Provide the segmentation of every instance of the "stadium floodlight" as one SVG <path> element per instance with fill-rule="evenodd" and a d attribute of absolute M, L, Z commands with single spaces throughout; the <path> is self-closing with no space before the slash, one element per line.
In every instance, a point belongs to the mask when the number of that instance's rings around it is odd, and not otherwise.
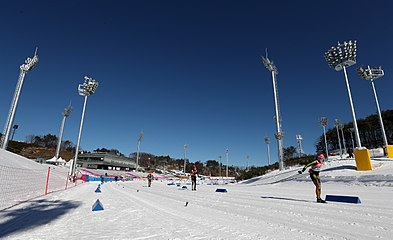
<path fill-rule="evenodd" d="M 268 161 L 268 165 L 270 165 L 270 139 L 267 135 L 264 139 L 264 140 L 267 145 L 267 149 Z"/>
<path fill-rule="evenodd" d="M 229 155 L 229 149 L 227 145 L 226 148 L 226 179 L 228 179 L 228 169 Z"/>
<path fill-rule="evenodd" d="M 344 147 L 343 151 L 344 150 L 343 152 L 344 154 L 347 153 L 346 142 L 344 133 L 343 128 L 344 130 L 344 126 L 341 122 L 339 125 L 339 129 L 340 127 L 343 143 L 343 149 Z"/>
<path fill-rule="evenodd" d="M 284 170 L 283 141 L 284 135 L 282 131 L 280 113 L 279 101 L 278 96 L 277 80 L 276 80 L 278 72 L 277 68 L 274 64 L 268 57 L 266 51 L 266 57 L 262 57 L 262 61 L 266 68 L 271 72 L 272 76 L 273 84 L 273 88 L 275 107 L 275 119 L 276 123 L 277 131 L 275 134 L 276 140 L 277 138 L 278 150 L 278 155 L 279 169 L 280 171 Z"/>
<path fill-rule="evenodd" d="M 16 129 L 18 129 L 19 126 L 16 124 L 14 124 L 12 128 L 13 128 L 12 136 L 11 137 L 11 141 L 13 141 Z"/>
<path fill-rule="evenodd" d="M 186 161 L 187 159 L 186 154 L 188 147 L 188 145 L 186 144 L 184 144 L 184 160 L 183 173 L 186 174 Z"/>
<path fill-rule="evenodd" d="M 355 148 L 353 134 L 355 130 L 353 129 L 355 128 L 349 128 L 348 131 L 349 131 L 351 135 L 352 145 L 352 149 L 354 149 Z"/>
<path fill-rule="evenodd" d="M 356 64 L 357 41 L 355 39 L 354 41 L 350 41 L 342 43 L 338 42 L 337 47 L 331 47 L 325 54 L 325 58 L 328 63 L 330 67 L 334 68 L 337 72 L 343 70 L 345 78 L 347 89 L 350 104 L 352 115 L 357 147 L 361 149 L 361 144 L 354 108 L 351 94 L 346 68 Z"/>
<path fill-rule="evenodd" d="M 337 134 L 338 140 L 340 151 L 340 157 L 342 160 L 342 149 L 340 136 L 339 131 L 340 120 L 338 119 L 333 120 L 335 121 L 334 123 L 336 127 Z"/>
<path fill-rule="evenodd" d="M 326 117 L 321 117 L 319 121 L 321 126 L 323 127 L 324 138 L 325 146 L 326 156 L 326 160 L 328 160 L 329 156 L 327 141 L 326 134 L 326 127 L 328 124 L 328 118 Z"/>
<path fill-rule="evenodd" d="M 66 108 L 65 108 L 63 113 L 62 114 L 63 117 L 62 120 L 59 136 L 58 142 L 56 150 L 55 157 L 57 159 L 59 159 L 60 151 L 60 150 L 62 139 L 64 128 L 66 118 L 69 116 L 72 111 L 72 107 L 71 104 Z"/>
<path fill-rule="evenodd" d="M 219 158 L 219 177 L 221 178 L 222 177 L 221 173 L 222 163 L 221 158 L 222 160 L 222 156 L 217 157 Z"/>
<path fill-rule="evenodd" d="M 21 92 L 25 76 L 27 72 L 34 68 L 38 62 L 37 49 L 38 48 L 36 48 L 34 56 L 32 58 L 28 57 L 25 61 L 25 63 L 20 66 L 20 72 L 18 80 L 14 94 L 11 104 L 8 116 L 7 121 L 4 128 L 3 134 L 1 140 L 1 148 L 6 150 L 8 146 L 9 138 L 10 133 L 12 128 L 18 104 L 19 99 Z"/>
<path fill-rule="evenodd" d="M 301 143 L 303 139 L 303 137 L 299 134 L 300 135 L 296 135 L 296 140 L 298 145 L 298 149 L 299 157 L 300 158 L 302 154 L 302 145 Z"/>
<path fill-rule="evenodd" d="M 76 171 L 78 154 L 80 145 L 80 141 L 82 132 L 84 118 L 88 96 L 94 94 L 98 86 L 99 85 L 97 81 L 92 78 L 85 76 L 84 79 L 84 83 L 78 85 L 78 91 L 79 95 L 84 97 L 84 102 L 81 119 L 80 124 L 76 149 L 73 163 L 72 174 L 70 174 L 74 176 L 74 180 L 76 180 Z"/>
<path fill-rule="evenodd" d="M 361 67 L 358 68 L 357 71 L 360 77 L 365 80 L 369 80 L 371 84 L 373 92 L 379 118 L 381 129 L 382 134 L 385 148 L 388 146 L 388 143 L 385 131 L 382 117 L 378 99 L 376 91 L 374 84 L 374 80 L 384 76 L 384 72 L 381 67 L 372 68 L 371 69 L 369 65 L 368 67 L 364 69 Z"/>
<path fill-rule="evenodd" d="M 139 165 L 140 149 L 141 142 L 143 138 L 144 133 L 141 131 L 138 138 L 137 151 L 136 166 L 136 171 L 138 171 Z"/>

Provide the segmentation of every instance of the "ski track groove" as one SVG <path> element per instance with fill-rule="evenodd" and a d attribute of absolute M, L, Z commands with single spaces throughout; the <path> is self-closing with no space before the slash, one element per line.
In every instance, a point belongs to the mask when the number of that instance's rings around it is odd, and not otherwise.
<path fill-rule="evenodd" d="M 321 206 L 317 203 L 307 208 L 307 212 L 300 214 L 292 210 L 297 207 L 295 204 L 291 204 L 286 201 L 272 200 L 280 206 L 273 211 L 262 211 L 261 209 L 254 209 L 251 205 L 244 205 L 238 200 L 246 200 L 256 206 L 261 207 L 262 199 L 252 198 L 256 195 L 240 196 L 236 195 L 237 199 L 231 198 L 226 198 L 224 202 L 221 198 L 219 206 L 214 204 L 215 201 L 209 201 L 210 204 L 206 203 L 206 197 L 194 194 L 195 199 L 189 204 L 196 204 L 201 207 L 212 209 L 226 213 L 230 212 L 227 206 L 236 206 L 240 213 L 231 213 L 238 218 L 248 218 L 243 220 L 249 221 L 250 217 L 245 217 L 241 215 L 243 211 L 260 224 L 263 221 L 267 224 L 266 220 L 262 220 L 260 215 L 255 213 L 259 211 L 264 212 L 264 218 L 275 222 L 276 226 L 280 226 L 280 222 L 286 222 L 286 225 L 290 224 L 287 231 L 295 231 L 302 233 L 311 234 L 318 223 L 322 226 L 321 235 L 312 234 L 312 238 L 333 239 L 349 239 L 362 239 L 366 236 L 357 234 L 356 228 L 369 228 L 371 233 L 366 235 L 371 238 L 377 236 L 381 229 L 390 229 L 386 221 L 390 221 L 389 214 L 385 212 L 384 216 L 380 216 L 374 215 L 374 225 L 368 226 L 368 221 L 362 221 L 362 219 L 372 216 L 368 211 L 361 210 L 356 206 L 352 207 L 349 211 L 345 212 L 341 211 L 339 222 L 335 226 L 330 226 L 329 221 L 323 221 L 323 217 L 332 218 L 340 208 L 340 204 L 330 204 Z M 184 203 L 186 200 L 185 196 L 180 200 L 172 194 L 172 191 L 166 191 L 158 192 L 149 191 L 150 194 L 154 194 Z M 346 225 L 345 236 L 335 234 L 335 232 L 342 232 L 342 227 Z M 329 210 L 323 212 L 321 218 L 321 214 L 316 214 L 323 206 Z M 346 217 L 348 214 L 357 215 L 356 223 L 352 217 Z M 299 218 L 309 220 L 302 220 L 302 224 L 299 226 Z M 334 214 L 329 213 L 330 210 L 335 210 Z M 382 235 L 388 236 L 388 232 Z M 271 213 L 266 216 L 266 212 Z M 185 190 L 176 190 L 180 192 Z M 267 209 L 267 207 L 263 208 L 262 209 Z M 308 229 L 310 231 L 304 231 Z M 165 188 L 166 186 L 161 186 Z"/>

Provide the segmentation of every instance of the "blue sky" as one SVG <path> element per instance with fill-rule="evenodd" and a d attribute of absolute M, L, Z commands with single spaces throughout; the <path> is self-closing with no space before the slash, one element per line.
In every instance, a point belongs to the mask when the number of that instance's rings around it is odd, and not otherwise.
<path fill-rule="evenodd" d="M 138 134 L 143 130 L 144 134 L 141 151 L 178 158 L 184 157 L 183 145 L 188 143 L 187 157 L 192 161 L 225 158 L 225 146 L 229 146 L 229 165 L 246 165 L 246 155 L 250 165 L 267 165 L 267 148 L 263 137 L 270 136 L 272 162 L 277 161 L 277 145 L 275 139 L 274 103 L 271 75 L 260 62 L 266 48 L 279 71 L 278 84 L 285 147 L 296 146 L 295 134 L 301 134 L 304 139 L 302 143 L 305 153 L 315 154 L 315 142 L 322 133 L 318 118 L 324 116 L 329 118 L 329 128 L 334 127 L 333 122 L 336 117 L 346 124 L 352 119 L 343 73 L 329 68 L 323 57 L 324 52 L 339 41 L 356 39 L 358 43 L 358 65 L 383 66 L 386 75 L 375 82 L 382 110 L 393 109 L 391 90 L 393 86 L 390 76 L 392 69 L 393 38 L 391 9 L 393 4 L 388 1 L 355 1 L 271 1 L 212 1 L 8 1 L 0 3 L 1 54 L 0 63 L 0 127 L 4 127 L 19 74 L 19 67 L 27 57 L 32 56 L 37 45 L 40 63 L 26 76 L 14 123 L 20 125 L 13 139 L 24 141 L 27 135 L 59 134 L 63 109 L 71 102 L 74 109 L 66 123 L 63 139 L 76 143 L 84 98 L 77 94 L 77 87 L 87 74 L 101 83 L 95 94 L 88 99 L 81 144 L 82 149 L 91 151 L 97 148 L 116 148 L 126 155 L 136 151 Z M 370 84 L 356 76 L 355 67 L 350 67 L 348 73 L 357 118 L 363 118 L 376 112 Z"/>

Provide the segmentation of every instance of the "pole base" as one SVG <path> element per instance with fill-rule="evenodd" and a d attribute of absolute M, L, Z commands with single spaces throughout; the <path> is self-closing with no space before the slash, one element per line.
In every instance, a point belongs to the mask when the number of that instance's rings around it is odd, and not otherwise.
<path fill-rule="evenodd" d="M 365 171 L 372 170 L 372 166 L 370 156 L 369 150 L 365 148 L 361 149 L 355 149 L 354 151 L 355 159 L 356 163 L 357 171 Z"/>
<path fill-rule="evenodd" d="M 393 145 L 387 145 L 386 147 L 387 157 L 389 158 L 393 158 Z"/>

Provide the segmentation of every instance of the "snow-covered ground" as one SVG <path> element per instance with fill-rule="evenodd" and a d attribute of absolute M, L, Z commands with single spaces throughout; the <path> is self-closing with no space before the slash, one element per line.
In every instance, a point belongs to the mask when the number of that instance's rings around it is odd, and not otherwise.
<path fill-rule="evenodd" d="M 26 202 L 0 212 L 0 238 L 11 239 L 393 239 L 393 210 L 391 203 L 393 196 L 393 160 L 372 160 L 374 171 L 356 172 L 354 160 L 334 160 L 326 163 L 321 174 L 322 184 L 322 194 L 357 196 L 361 199 L 361 204 L 330 202 L 323 204 L 315 202 L 314 186 L 306 173 L 299 175 L 295 172 L 301 167 L 271 172 L 269 174 L 236 184 L 220 185 L 208 185 L 202 182 L 197 186 L 197 191 L 191 191 L 189 185 L 169 185 L 167 180 L 154 181 L 150 189 L 145 181 L 112 182 L 103 184 L 100 193 L 95 192 L 99 182 L 84 183 L 64 191 L 58 191 Z M 105 210 L 92 212 L 92 207 L 98 198 Z M 226 193 L 214 192 L 218 188 L 226 188 Z M 21 160 L 18 167 L 23 167 Z"/>

